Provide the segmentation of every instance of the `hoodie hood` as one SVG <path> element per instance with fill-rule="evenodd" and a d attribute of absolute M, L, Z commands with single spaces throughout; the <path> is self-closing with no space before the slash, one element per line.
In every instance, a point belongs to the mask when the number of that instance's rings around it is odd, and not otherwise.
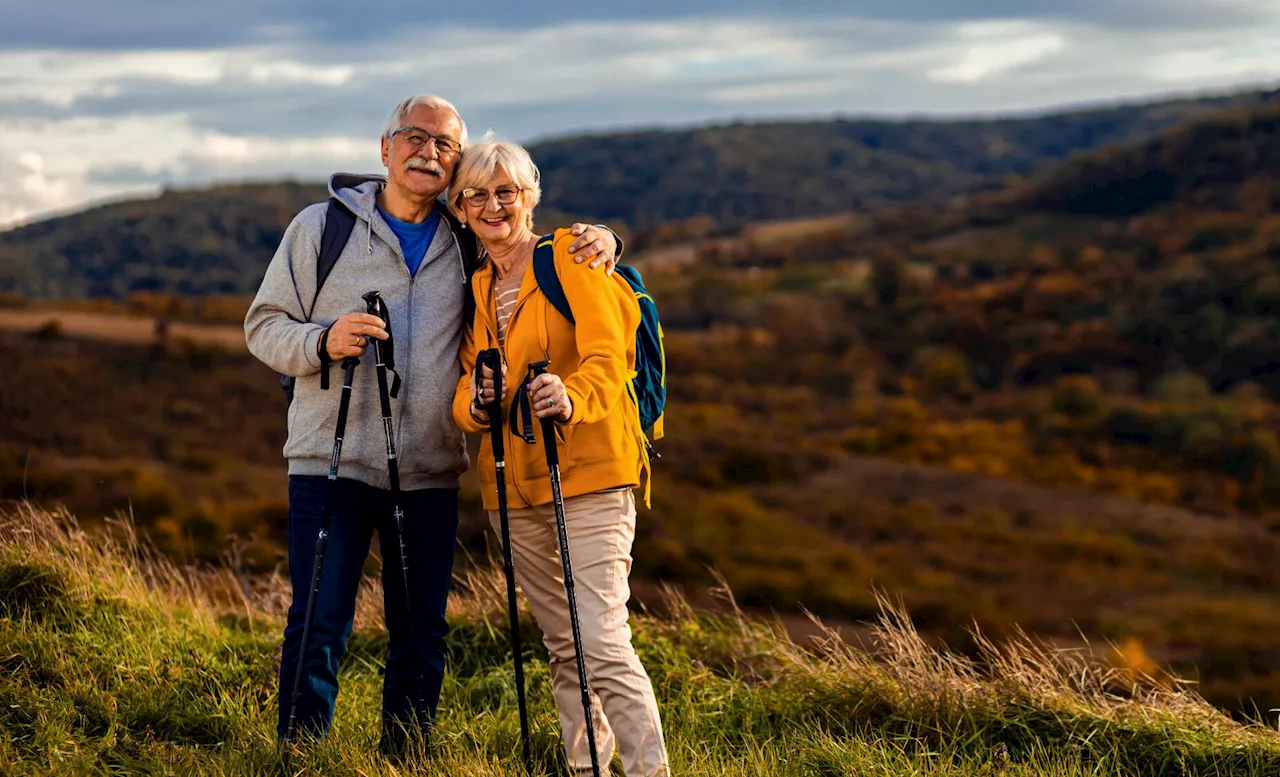
<path fill-rule="evenodd" d="M 398 241 L 382 219 L 375 217 L 377 195 L 385 185 L 386 179 L 384 175 L 337 173 L 331 176 L 329 182 L 330 196 L 336 199 L 360 220 L 364 222 L 363 233 L 366 253 L 371 255 L 373 251 L 372 238 L 374 232 L 403 259 Z"/>
<path fill-rule="evenodd" d="M 375 232 L 399 254 L 399 242 L 381 217 L 377 215 L 377 195 L 386 184 L 386 176 L 381 174 L 340 173 L 329 176 L 329 193 L 346 207 L 361 220 L 365 222 L 364 233 L 367 252 L 372 253 L 371 239 Z M 443 194 L 436 202 L 435 206 L 444 220 L 453 221 Z"/>
<path fill-rule="evenodd" d="M 370 220 L 376 209 L 376 196 L 386 184 L 386 175 L 374 174 L 336 173 L 329 178 L 329 191 L 331 196 L 336 198 L 358 216 Z"/>
<path fill-rule="evenodd" d="M 329 196 L 340 202 L 359 219 L 364 221 L 365 253 L 373 253 L 372 242 L 375 233 L 397 253 L 402 253 L 397 236 L 378 213 L 378 193 L 388 184 L 385 175 L 365 173 L 335 173 L 329 177 Z M 444 221 L 452 221 L 453 217 L 442 195 L 434 203 Z M 461 263 L 462 274 L 466 276 L 466 268 Z"/>

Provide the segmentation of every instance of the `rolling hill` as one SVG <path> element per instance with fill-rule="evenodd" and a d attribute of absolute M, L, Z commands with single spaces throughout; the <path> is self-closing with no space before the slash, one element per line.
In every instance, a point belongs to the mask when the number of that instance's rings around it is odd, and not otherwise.
<path fill-rule="evenodd" d="M 656 131 L 578 138 L 540 144 L 532 150 L 544 172 L 544 198 L 559 208 L 642 226 L 704 214 L 723 222 L 802 217 L 873 208 L 887 204 L 947 195 L 982 185 L 986 178 L 1024 174 L 1083 152 L 1132 141 L 1216 110 L 1252 106 L 1280 99 L 1280 91 L 1247 93 L 1230 97 L 1101 108 L 1025 118 L 958 121 L 889 121 L 845 120 L 811 123 L 742 124 L 677 132 Z"/>
<path fill-rule="evenodd" d="M 1280 103 L 1254 109 L 1229 111 L 1160 133 L 1141 143 L 1088 156 L 1068 164 L 1032 190 L 1030 201 L 1037 209 L 1096 216 L 1127 217 L 1172 204 L 1193 209 L 1268 211 L 1280 206 Z"/>
<path fill-rule="evenodd" d="M 1028 118 L 961 121 L 841 121 L 733 125 L 681 131 L 652 131 L 548 141 L 531 149 L 543 172 L 544 220 L 558 223 L 573 213 L 640 230 L 701 216 L 725 224 L 862 210 L 989 187 L 1006 175 L 1024 175 L 1080 152 L 1135 140 L 1217 110 L 1259 105 L 1276 99 L 1278 92 L 1254 92 L 1223 97 L 1093 109 Z M 321 185 L 286 182 L 166 192 L 157 198 L 110 204 L 0 233 L 0 291 L 38 298 L 123 297 L 140 290 L 183 294 L 252 293 L 290 218 L 302 207 L 325 197 Z"/>
<path fill-rule="evenodd" d="M 1078 155 L 1061 164 L 1044 167 L 1035 174 L 1000 187 L 945 200 L 922 201 L 883 208 L 875 214 L 872 232 L 913 240 L 943 236 L 962 229 L 997 228 L 1034 215 L 1078 219 L 1077 225 L 1120 221 L 1145 214 L 1226 212 L 1261 216 L 1280 209 L 1280 102 L 1265 102 L 1257 105 L 1223 110 L 1161 130 L 1143 138 Z"/>

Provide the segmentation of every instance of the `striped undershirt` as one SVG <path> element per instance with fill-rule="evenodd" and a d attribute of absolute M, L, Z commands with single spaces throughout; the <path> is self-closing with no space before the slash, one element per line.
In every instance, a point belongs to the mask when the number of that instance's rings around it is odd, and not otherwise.
<path fill-rule="evenodd" d="M 505 348 L 505 334 L 510 317 L 517 301 L 523 274 L 514 272 L 503 278 L 497 278 L 494 285 L 494 299 L 497 316 L 499 340 L 501 347 Z"/>

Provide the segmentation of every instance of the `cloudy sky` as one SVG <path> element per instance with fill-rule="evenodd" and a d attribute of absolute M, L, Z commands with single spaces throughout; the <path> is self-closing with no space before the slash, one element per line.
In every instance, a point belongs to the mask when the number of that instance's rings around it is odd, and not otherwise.
<path fill-rule="evenodd" d="M 282 178 L 319 179 L 333 170 L 378 170 L 377 139 L 390 108 L 407 94 L 434 91 L 457 103 L 474 136 L 490 128 L 505 138 L 521 141 L 618 128 L 795 116 L 1004 114 L 1123 99 L 1280 84 L 1280 0 L 789 0 L 692 0 L 430 3 L 383 0 L 223 0 L 192 4 L 160 0 L 0 0 L 0 228 L 102 199 L 207 181 Z"/>

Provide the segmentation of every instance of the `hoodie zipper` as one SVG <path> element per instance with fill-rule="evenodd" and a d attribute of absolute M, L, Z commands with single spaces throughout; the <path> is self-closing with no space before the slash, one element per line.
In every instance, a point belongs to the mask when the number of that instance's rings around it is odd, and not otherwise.
<path fill-rule="evenodd" d="M 401 269 L 409 279 L 409 288 L 406 326 L 406 331 L 410 333 L 414 332 L 414 313 L 416 298 L 416 274 L 410 272 L 402 252 L 397 244 L 392 249 L 400 253 Z M 443 228 L 448 229 L 449 233 L 459 257 L 459 261 L 465 294 L 467 281 L 462 256 L 461 248 L 456 235 L 446 222 L 443 216 L 438 216 L 437 230 Z M 397 406 L 397 451 L 403 450 L 403 401 Z M 413 362 L 406 348 L 404 354 L 402 385 L 408 387 Z M 426 260 L 426 254 L 430 253 L 431 247 L 429 243 L 419 264 L 419 271 Z"/>
<path fill-rule="evenodd" d="M 408 399 L 413 361 L 410 349 L 404 349 L 403 377 L 402 382 L 405 394 L 398 409 L 399 421 L 397 427 L 398 449 L 403 449 L 404 430 L 403 419 L 403 409 Z M 407 265 L 402 259 L 402 267 L 405 273 L 409 275 L 409 288 L 406 323 L 406 332 L 410 333 L 414 332 L 414 304 L 416 295 L 415 286 L 415 277 L 409 273 Z"/>
<path fill-rule="evenodd" d="M 416 298 L 416 273 L 410 273 L 406 262 L 401 252 L 402 268 L 409 279 L 409 300 L 407 318 L 408 331 L 412 333 L 414 326 L 414 309 Z M 448 230 L 456 251 L 458 252 L 460 265 L 463 269 L 462 278 L 463 276 L 464 294 L 466 291 L 466 281 L 465 268 L 462 264 L 461 248 L 453 231 L 446 222 L 443 216 L 438 216 L 437 230 L 444 228 Z M 407 360 L 402 381 L 404 385 L 408 386 L 412 360 Z M 422 270 L 432 246 L 429 242 L 419 263 L 419 270 Z M 397 427 L 403 433 L 403 424 Z M 433 207 L 439 207 L 438 203 Z M 434 236 L 431 242 L 434 243 Z"/>
<path fill-rule="evenodd" d="M 404 407 L 410 383 L 413 360 L 410 348 L 402 348 L 398 365 L 404 394 L 400 401 L 394 402 L 394 420 L 396 443 L 396 449 L 402 464 L 404 457 Z M 416 276 L 410 272 L 398 242 L 387 245 L 400 259 L 400 270 L 408 277 L 409 285 L 405 332 L 411 335 L 414 327 L 414 307 L 416 292 Z M 372 222 L 376 209 L 372 212 L 353 208 L 366 222 L 366 254 L 373 256 L 372 241 Z M 467 281 L 460 245 L 454 232 L 441 216 L 441 223 L 437 228 L 447 228 L 458 254 L 465 294 Z M 427 251 L 431 250 L 428 244 Z"/>

